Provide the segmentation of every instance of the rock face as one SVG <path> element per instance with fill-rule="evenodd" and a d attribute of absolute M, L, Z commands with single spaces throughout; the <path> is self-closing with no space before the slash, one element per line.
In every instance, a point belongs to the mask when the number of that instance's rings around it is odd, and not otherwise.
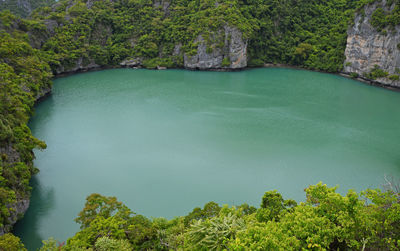
<path fill-rule="evenodd" d="M 200 34 L 194 42 L 198 43 L 197 54 L 192 56 L 187 54 L 184 55 L 184 67 L 190 69 L 198 69 L 202 70 L 213 69 L 225 69 L 229 70 L 245 68 L 247 65 L 247 41 L 243 39 L 242 34 L 237 28 L 226 26 L 219 33 L 214 35 L 211 39 L 211 45 L 207 46 L 207 43 Z M 219 49 L 218 45 L 221 39 L 223 40 L 223 47 Z"/>
<path fill-rule="evenodd" d="M 72 73 L 77 72 L 100 68 L 101 66 L 95 63 L 93 59 L 92 60 L 91 58 L 89 62 L 84 62 L 84 59 L 81 57 L 77 59 L 74 66 L 70 67 L 67 68 L 62 65 L 57 68 L 56 70 L 56 74 Z"/>
<path fill-rule="evenodd" d="M 124 61 L 120 62 L 120 66 L 127 67 L 136 67 L 141 65 L 142 60 L 140 58 L 136 58 L 134 59 L 130 59 L 122 60 Z"/>
<path fill-rule="evenodd" d="M 5 234 L 6 233 L 11 232 L 9 231 L 13 228 L 12 227 L 17 221 L 19 219 L 23 216 L 29 207 L 30 201 L 29 199 L 23 199 L 19 200 L 15 203 L 6 206 L 9 208 L 11 208 L 15 209 L 11 212 L 11 216 L 8 218 L 8 222 L 11 224 L 0 227 L 0 236 Z"/>
<path fill-rule="evenodd" d="M 379 32 L 372 26 L 370 22 L 372 15 L 376 9 L 380 7 L 387 11 L 392 10 L 395 5 L 390 6 L 386 6 L 386 0 L 363 7 L 364 9 L 364 14 L 360 13 L 356 14 L 354 25 L 349 28 L 347 34 L 348 32 L 347 44 L 345 52 L 346 59 L 344 63 L 344 72 L 348 74 L 355 73 L 362 77 L 369 73 L 376 65 L 381 69 L 391 75 L 397 74 L 396 69 L 400 69 L 400 50 L 397 45 L 400 44 L 400 26 L 396 26 L 393 31 L 388 30 L 386 34 Z M 394 81 L 386 77 L 376 79 L 375 81 L 381 84 L 397 87 L 400 87 L 400 81 Z"/>
<path fill-rule="evenodd" d="M 9 204 L 8 203 L 7 208 L 11 209 L 12 208 L 14 210 L 10 210 L 10 215 L 7 220 L 8 224 L 6 224 L 0 227 L 0 236 L 4 234 L 9 232 L 13 228 L 12 227 L 22 215 L 24 215 L 29 206 L 29 198 L 19 198 L 15 203 Z M 0 155 L 4 155 L 7 156 L 7 162 L 10 163 L 16 163 L 20 161 L 21 161 L 20 155 L 17 150 L 16 151 L 12 144 L 6 144 L 1 146 L 0 147 Z"/>

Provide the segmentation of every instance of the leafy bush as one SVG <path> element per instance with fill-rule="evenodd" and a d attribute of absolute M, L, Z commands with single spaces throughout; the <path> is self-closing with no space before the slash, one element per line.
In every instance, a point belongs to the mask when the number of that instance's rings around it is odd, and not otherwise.
<path fill-rule="evenodd" d="M 253 59 L 255 58 L 251 59 L 248 63 L 248 66 L 251 67 L 256 67 L 263 66 L 264 64 L 264 63 L 261 59 L 257 58 Z"/>
<path fill-rule="evenodd" d="M 224 67 L 229 67 L 231 63 L 229 57 L 225 57 L 222 62 L 221 66 Z"/>
<path fill-rule="evenodd" d="M 132 247 L 130 243 L 126 240 L 118 240 L 112 239 L 108 237 L 102 237 L 98 239 L 97 240 L 95 244 L 95 250 L 98 251 L 112 251 L 116 250 L 121 251 L 131 251 L 132 249 Z"/>
<path fill-rule="evenodd" d="M 194 222 L 187 233 L 187 245 L 189 249 L 196 250 L 223 250 L 227 248 L 226 241 L 228 241 L 235 238 L 236 234 L 245 228 L 245 224 L 244 220 L 237 216 L 231 213 L 227 215 L 223 216 L 215 217 L 211 219 L 201 220 Z"/>
<path fill-rule="evenodd" d="M 371 21 L 370 21 L 373 27 L 374 27 L 379 31 L 383 30 L 386 26 L 387 24 L 386 19 L 386 15 L 387 15 L 383 9 L 381 8 L 377 8 L 373 13 L 371 17 Z"/>
<path fill-rule="evenodd" d="M 355 72 L 351 72 L 350 75 L 352 78 L 358 78 L 359 76 L 359 74 Z"/>
<path fill-rule="evenodd" d="M 22 243 L 19 238 L 9 233 L 1 236 L 0 237 L 0 250 L 15 251 L 25 251 L 27 250 Z"/>
<path fill-rule="evenodd" d="M 370 79 L 374 80 L 378 78 L 383 78 L 388 76 L 389 74 L 388 72 L 384 71 L 381 69 L 380 69 L 378 65 L 375 65 L 374 67 L 369 73 L 365 74 L 365 78 L 366 77 Z"/>

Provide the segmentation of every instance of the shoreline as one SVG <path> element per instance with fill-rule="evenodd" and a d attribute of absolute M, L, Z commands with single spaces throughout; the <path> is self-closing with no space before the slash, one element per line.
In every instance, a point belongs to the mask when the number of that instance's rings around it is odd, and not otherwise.
<path fill-rule="evenodd" d="M 320 70 L 310 69 L 302 67 L 286 64 L 280 64 L 266 63 L 262 66 L 254 66 L 256 67 L 247 66 L 243 68 L 232 69 L 226 68 L 195 69 L 182 67 L 176 67 L 159 69 L 155 68 L 151 69 L 140 66 L 133 67 L 116 65 L 112 66 L 102 66 L 89 68 L 85 69 L 85 68 L 72 71 L 59 73 L 54 75 L 52 79 L 56 79 L 60 77 L 65 77 L 81 73 L 100 71 L 104 70 L 113 69 L 121 69 L 125 68 L 130 69 L 142 69 L 162 71 L 162 70 L 175 69 L 192 71 L 196 71 L 229 72 L 236 72 L 262 68 L 281 68 L 301 70 L 305 70 L 315 72 L 330 74 L 341 76 L 350 79 L 358 81 L 368 85 L 378 87 L 392 91 L 396 92 L 400 92 L 400 86 L 395 86 L 384 84 L 378 81 L 365 78 L 361 76 L 356 77 L 352 77 L 349 73 L 341 71 L 339 72 L 329 72 Z M 45 94 L 37 99 L 36 102 L 39 102 L 44 99 L 51 94 L 51 88 L 50 91 L 45 93 Z"/>

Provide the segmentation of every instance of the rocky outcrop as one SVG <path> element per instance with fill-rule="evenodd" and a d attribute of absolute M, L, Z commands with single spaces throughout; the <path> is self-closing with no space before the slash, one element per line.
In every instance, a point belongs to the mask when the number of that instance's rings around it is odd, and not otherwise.
<path fill-rule="evenodd" d="M 56 70 L 56 74 L 61 74 L 79 72 L 86 71 L 94 69 L 100 68 L 101 66 L 95 63 L 94 60 L 90 59 L 89 62 L 84 62 L 85 60 L 81 57 L 77 59 L 74 66 L 70 67 L 66 67 L 62 65 L 59 66 Z"/>
<path fill-rule="evenodd" d="M 122 60 L 124 61 L 120 62 L 120 66 L 125 67 L 136 67 L 141 65 L 142 60 L 140 58 L 136 58 L 134 59 L 130 59 Z"/>
<path fill-rule="evenodd" d="M 19 200 L 15 203 L 6 206 L 9 208 L 11 208 L 10 212 L 12 213 L 8 219 L 9 224 L 2 227 L 0 227 L 0 236 L 11 231 L 12 227 L 25 213 L 29 207 L 30 201 L 29 199 L 23 199 Z"/>
<path fill-rule="evenodd" d="M 154 0 L 153 3 L 153 7 L 156 8 L 160 8 L 162 9 L 164 13 L 169 14 L 169 8 L 171 4 L 170 0 Z"/>
<path fill-rule="evenodd" d="M 29 198 L 23 198 L 19 199 L 16 199 L 18 200 L 14 203 L 6 205 L 9 210 L 10 214 L 10 215 L 7 220 L 8 225 L 6 224 L 0 227 L 0 236 L 6 233 L 11 231 L 12 227 L 21 216 L 24 215 L 29 206 Z M 12 144 L 5 144 L 0 146 L 0 155 L 4 158 L 7 163 L 16 163 L 21 161 L 21 158 L 19 152 L 14 148 Z"/>
<path fill-rule="evenodd" d="M 354 24 L 348 30 L 347 46 L 345 52 L 346 59 L 344 63 L 344 73 L 356 76 L 358 75 L 363 78 L 368 79 L 368 74 L 375 68 L 380 69 L 387 73 L 388 77 L 381 77 L 372 81 L 385 85 L 400 87 L 400 81 L 394 79 L 396 78 L 389 79 L 390 74 L 391 76 L 399 74 L 400 64 L 400 49 L 398 46 L 400 43 L 400 26 L 396 26 L 394 30 L 389 30 L 386 32 L 378 32 L 370 23 L 372 15 L 377 8 L 382 8 L 387 11 L 389 11 L 393 9 L 395 5 L 387 6 L 386 0 L 385 0 L 371 4 L 364 7 L 364 10 L 356 14 Z"/>
<path fill-rule="evenodd" d="M 200 34 L 194 42 L 198 45 L 196 54 L 194 55 L 184 54 L 184 67 L 188 69 L 198 69 L 202 70 L 213 69 L 225 69 L 229 70 L 245 68 L 247 65 L 247 41 L 243 39 L 242 32 L 233 27 L 225 26 L 222 30 L 213 35 L 210 42 L 207 42 Z M 223 46 L 219 47 L 222 41 Z"/>

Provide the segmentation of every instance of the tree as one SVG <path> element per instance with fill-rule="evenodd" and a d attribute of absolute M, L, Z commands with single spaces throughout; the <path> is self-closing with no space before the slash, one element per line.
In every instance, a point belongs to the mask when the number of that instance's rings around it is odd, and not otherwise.
<path fill-rule="evenodd" d="M 97 217 L 101 217 L 106 219 L 118 213 L 118 216 L 126 220 L 130 217 L 132 213 L 125 205 L 118 201 L 117 201 L 116 197 L 109 197 L 103 196 L 99 194 L 94 193 L 87 197 L 84 209 L 80 212 L 78 216 L 75 220 L 77 223 L 81 224 L 81 229 L 89 227 L 93 220 Z"/>
<path fill-rule="evenodd" d="M 19 238 L 9 233 L 1 236 L 0 237 L 0 250 L 9 251 L 25 251 L 27 250 Z"/>

